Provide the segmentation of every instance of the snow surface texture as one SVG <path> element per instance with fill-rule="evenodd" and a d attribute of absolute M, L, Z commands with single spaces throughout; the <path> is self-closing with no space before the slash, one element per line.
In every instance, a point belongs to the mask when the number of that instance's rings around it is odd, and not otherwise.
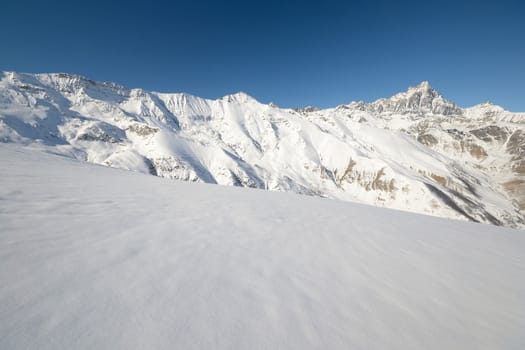
<path fill-rule="evenodd" d="M 79 162 L 10 145 L 1 145 L 0 195 L 0 349 L 419 349 L 525 349 L 525 236 L 522 231 L 432 217 L 338 201 L 280 193 L 180 182 Z"/>
<path fill-rule="evenodd" d="M 103 83 L 68 74 L 25 74 L 6 72 L 0 74 L 0 141 L 50 150 L 79 160 L 176 179 L 299 193 L 370 204 L 437 216 L 525 228 L 525 114 L 509 112 L 488 103 L 463 110 L 446 99 L 425 82 L 387 99 L 381 99 L 372 103 L 356 102 L 324 110 L 309 108 L 293 110 L 260 103 L 244 93 L 229 95 L 217 100 L 208 100 L 186 94 L 165 94 L 125 88 L 113 83 Z"/>

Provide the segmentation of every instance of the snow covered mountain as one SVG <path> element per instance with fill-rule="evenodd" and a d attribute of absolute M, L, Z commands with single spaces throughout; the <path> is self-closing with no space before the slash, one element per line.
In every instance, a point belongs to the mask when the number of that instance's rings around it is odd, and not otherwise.
<path fill-rule="evenodd" d="M 437 218 L 357 204 L 281 193 L 176 181 L 81 162 L 4 143 L 0 149 L 0 243 L 0 349 L 126 349 L 287 349 L 484 350 L 525 348 L 525 234 L 512 229 Z"/>
<path fill-rule="evenodd" d="M 515 227 L 525 227 L 525 113 L 512 113 L 489 103 L 463 109 L 443 97 L 426 82 L 394 96 L 371 103 L 357 102 L 322 110 L 316 108 L 286 109 L 261 103 L 242 92 L 214 100 L 205 99 L 182 93 L 168 94 L 126 88 L 113 83 L 97 82 L 71 74 L 29 74 L 3 72 L 0 83 L 0 141 L 43 150 L 81 160 L 175 179 L 292 192 L 358 202 L 438 216 Z"/>

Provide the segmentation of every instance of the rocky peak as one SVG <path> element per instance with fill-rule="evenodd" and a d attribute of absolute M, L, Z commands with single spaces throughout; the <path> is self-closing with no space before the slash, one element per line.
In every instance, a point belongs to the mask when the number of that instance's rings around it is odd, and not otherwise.
<path fill-rule="evenodd" d="M 110 82 L 103 82 L 92 80 L 80 75 L 65 73 L 46 73 L 40 74 L 33 75 L 40 83 L 58 89 L 59 91 L 73 93 L 80 91 L 103 90 L 109 93 L 126 90 L 126 88 L 118 84 Z"/>
<path fill-rule="evenodd" d="M 297 108 L 293 108 L 293 110 L 299 113 L 304 114 L 320 111 L 320 108 L 313 106 L 305 106 L 307 107 Z"/>
<path fill-rule="evenodd" d="M 408 91 L 413 90 L 420 91 L 428 93 L 437 93 L 437 91 L 432 87 L 428 81 L 423 81 L 417 85 L 413 87 L 409 87 L 408 90 Z"/>
<path fill-rule="evenodd" d="M 457 115 L 462 114 L 462 110 L 453 102 L 445 99 L 439 92 L 432 87 L 428 81 L 424 81 L 417 85 L 410 88 L 405 92 L 399 93 L 387 99 L 381 99 L 372 103 L 373 109 L 378 112 L 401 113 L 399 114 L 414 113 L 424 115 L 432 114 L 443 115 Z"/>

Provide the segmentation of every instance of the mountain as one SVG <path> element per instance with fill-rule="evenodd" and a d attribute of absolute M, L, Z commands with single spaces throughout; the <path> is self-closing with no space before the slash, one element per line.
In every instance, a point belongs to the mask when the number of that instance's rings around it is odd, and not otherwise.
<path fill-rule="evenodd" d="M 391 97 L 370 103 L 356 102 L 327 109 L 308 108 L 292 109 L 261 103 L 244 93 L 228 95 L 216 100 L 205 99 L 183 93 L 169 94 L 126 88 L 114 83 L 98 82 L 70 74 L 28 74 L 4 72 L 0 82 L 0 140 L 93 163 L 175 179 L 291 192 L 369 204 L 437 216 L 521 228 L 525 227 L 525 114 L 509 112 L 500 107 L 487 103 L 464 109 L 446 99 L 426 82 Z"/>
<path fill-rule="evenodd" d="M 176 181 L 90 164 L 13 145 L 1 145 L 0 150 L 0 262 L 0 349 L 305 349 L 381 349 L 394 350 L 525 349 L 525 307 L 525 234 L 512 229 L 443 219 L 351 203 L 281 193 Z"/>

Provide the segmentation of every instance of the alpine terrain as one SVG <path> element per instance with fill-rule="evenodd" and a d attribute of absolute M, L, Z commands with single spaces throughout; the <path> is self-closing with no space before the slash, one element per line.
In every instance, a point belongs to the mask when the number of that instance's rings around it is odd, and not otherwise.
<path fill-rule="evenodd" d="M 525 236 L 521 230 L 449 220 L 358 204 L 299 195 L 167 180 L 149 175 L 94 165 L 16 145 L 3 144 L 0 148 L 0 279 L 0 349 L 78 350 L 85 349 L 294 349 L 476 350 L 525 349 Z M 98 146 L 100 154 L 110 148 L 128 145 L 129 166 L 137 166 L 139 157 L 127 140 L 136 137 L 147 150 L 148 138 L 77 115 L 73 117 L 98 129 L 78 131 L 98 139 L 71 142 L 90 142 L 89 153 Z M 166 147 L 189 152 L 196 145 L 185 141 L 173 145 L 165 138 Z M 189 176 L 213 176 L 198 167 L 187 169 Z M 60 151 L 81 152 L 59 141 L 58 134 L 54 142 Z M 305 138 L 313 124 L 296 117 Z M 166 134 L 157 117 L 148 117 L 159 131 Z M 121 142 L 101 141 L 102 133 Z M 292 133 L 293 124 L 276 128 Z M 249 106 L 264 108 L 252 101 Z"/>
<path fill-rule="evenodd" d="M 93 163 L 181 180 L 291 192 L 369 204 L 437 216 L 519 228 L 525 228 L 525 113 L 512 113 L 488 102 L 468 108 L 461 108 L 441 95 L 426 82 L 393 96 L 370 103 L 354 102 L 329 109 L 305 108 L 300 109 L 280 108 L 273 104 L 263 104 L 243 92 L 211 100 L 182 93 L 166 94 L 126 88 L 114 83 L 98 82 L 70 74 L 29 74 L 3 72 L 0 83 L 0 141 Z"/>

